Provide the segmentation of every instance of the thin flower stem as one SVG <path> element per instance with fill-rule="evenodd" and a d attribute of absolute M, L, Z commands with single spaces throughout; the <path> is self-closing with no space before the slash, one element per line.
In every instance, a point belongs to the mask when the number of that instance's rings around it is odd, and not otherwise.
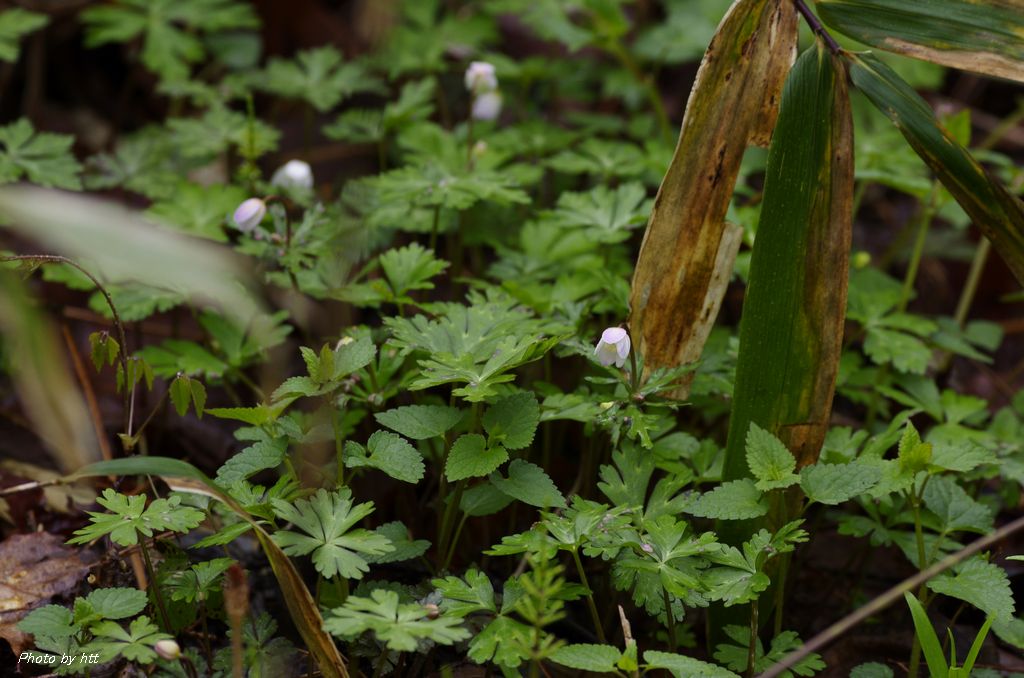
<path fill-rule="evenodd" d="M 758 598 L 755 598 L 751 603 L 750 626 L 749 631 L 748 652 L 746 676 L 749 678 L 753 678 L 756 665 L 756 652 L 759 624 Z"/>
<path fill-rule="evenodd" d="M 159 588 L 147 545 L 145 539 L 140 539 L 139 543 L 145 564 L 150 584 L 153 590 L 154 598 L 161 621 L 162 630 L 168 632 L 172 629 L 169 621 L 169 617 Z"/>
<path fill-rule="evenodd" d="M 606 644 L 606 638 L 597 608 L 594 599 L 592 590 L 590 586 L 577 549 L 572 549 L 571 552 L 582 585 L 587 589 L 586 598 L 589 610 L 598 640 L 602 644 Z M 674 633 L 670 633 L 673 640 L 672 645 L 674 649 Z"/>

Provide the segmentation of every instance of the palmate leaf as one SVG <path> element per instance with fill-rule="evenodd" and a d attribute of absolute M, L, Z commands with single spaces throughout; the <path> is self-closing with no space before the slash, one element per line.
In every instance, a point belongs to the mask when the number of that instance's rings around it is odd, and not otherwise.
<path fill-rule="evenodd" d="M 118 623 L 111 621 L 104 621 L 93 625 L 90 629 L 96 638 L 83 648 L 83 653 L 99 652 L 102 664 L 118 656 L 122 656 L 126 659 L 144 664 L 151 663 L 158 658 L 152 646 L 161 640 L 172 639 L 171 635 L 160 632 L 158 627 L 144 615 L 132 620 L 127 630 Z"/>
<path fill-rule="evenodd" d="M 1012 195 L 980 165 L 977 160 L 940 125 L 928 104 L 890 68 L 870 54 L 846 54 L 851 81 L 871 102 L 891 119 L 910 144 L 987 238 L 992 242 L 994 250 L 1000 254 L 1019 281 L 1024 281 L 1024 203 Z"/>
<path fill-rule="evenodd" d="M 86 47 L 95 47 L 114 42 L 128 42 L 139 35 L 143 36 L 142 63 L 166 80 L 179 80 L 188 77 L 191 64 L 200 61 L 206 53 L 201 40 L 194 33 L 200 31 L 211 32 L 242 28 L 255 28 L 260 24 L 251 6 L 237 0 L 118 0 L 117 2 L 89 8 L 79 14 L 86 27 Z"/>
<path fill-rule="evenodd" d="M 815 0 L 821 17 L 831 27 L 862 42 L 878 48 L 952 67 L 1024 82 L 1024 4 L 1018 0 L 915 0 L 911 3 L 900 0 Z"/>
<path fill-rule="evenodd" d="M 460 626 L 461 618 L 442 616 L 431 618 L 429 609 L 419 604 L 400 604 L 398 594 L 393 591 L 378 589 L 371 592 L 370 597 L 350 596 L 343 607 L 335 608 L 324 621 L 324 629 L 337 636 L 350 639 L 368 630 L 373 632 L 377 638 L 384 642 L 388 649 L 404 652 L 415 651 L 420 640 L 428 639 L 438 644 L 449 645 L 470 637 L 470 632 Z"/>
<path fill-rule="evenodd" d="M 353 62 L 343 63 L 342 55 L 335 47 L 329 45 L 299 52 L 294 61 L 275 58 L 270 61 L 265 72 L 265 77 L 259 85 L 264 89 L 285 97 L 303 99 L 319 111 L 324 112 L 333 108 L 345 98 L 359 92 L 384 92 L 382 83 L 368 72 L 362 64 Z"/>
<path fill-rule="evenodd" d="M 746 477 L 745 438 L 752 422 L 775 434 L 796 457 L 798 468 L 816 461 L 827 429 L 841 352 L 852 219 L 853 164 L 852 159 L 852 121 L 843 65 L 818 42 L 800 56 L 786 82 L 776 129 L 768 155 L 763 202 L 740 326 L 740 346 L 723 478 Z"/>
<path fill-rule="evenodd" d="M 484 611 L 497 614 L 498 610 L 495 600 L 494 588 L 487 575 L 474 568 L 466 572 L 463 578 L 452 576 L 432 580 L 432 584 L 443 596 L 441 607 L 446 613 L 461 618 L 478 611 Z"/>
<path fill-rule="evenodd" d="M 369 569 L 368 562 L 358 554 L 382 555 L 395 549 L 385 536 L 363 529 L 350 529 L 374 510 L 372 501 L 353 505 L 350 490 L 344 488 L 332 493 L 320 488 L 310 499 L 297 500 L 294 504 L 276 498 L 271 500 L 276 515 L 301 529 L 303 533 L 280 529 L 274 533 L 273 540 L 289 555 L 312 555 L 312 560 L 318 572 L 328 578 L 339 575 L 347 579 L 360 579 Z"/>
<path fill-rule="evenodd" d="M 89 512 L 91 524 L 76 531 L 69 544 L 87 543 L 109 534 L 112 541 L 123 546 L 137 545 L 139 534 L 150 538 L 157 532 L 168 530 L 184 533 L 197 526 L 206 515 L 197 509 L 181 505 L 181 496 L 175 496 L 153 500 L 147 508 L 145 495 L 125 496 L 108 487 L 96 501 L 111 513 Z"/>
<path fill-rule="evenodd" d="M 745 671 L 747 667 L 750 636 L 749 627 L 730 625 L 725 627 L 725 633 L 734 642 L 717 645 L 713 657 L 735 671 Z M 784 631 L 773 637 L 769 648 L 766 652 L 759 638 L 755 640 L 755 655 L 754 674 L 760 674 L 781 660 L 788 654 L 802 645 L 797 633 L 792 631 Z M 794 674 L 798 676 L 813 676 L 826 667 L 818 653 L 811 653 L 800 661 L 787 672 L 790 676 Z"/>
<path fill-rule="evenodd" d="M 0 13 L 0 61 L 16 62 L 19 54 L 19 42 L 24 36 L 45 26 L 50 22 L 47 15 L 29 11 L 21 8 L 16 7 Z"/>
<path fill-rule="evenodd" d="M 0 129 L 0 184 L 10 183 L 23 178 L 42 186 L 77 190 L 81 190 L 80 172 L 82 168 L 71 152 L 71 147 L 74 142 L 74 136 L 35 131 L 29 119 L 23 118 Z"/>

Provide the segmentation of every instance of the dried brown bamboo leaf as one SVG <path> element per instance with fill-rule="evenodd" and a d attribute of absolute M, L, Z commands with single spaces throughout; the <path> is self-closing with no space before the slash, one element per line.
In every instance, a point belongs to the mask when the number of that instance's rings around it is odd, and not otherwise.
<path fill-rule="evenodd" d="M 724 18 L 703 59 L 686 110 L 674 156 L 658 193 L 642 244 L 632 284 L 630 323 L 634 341 L 644 358 L 646 374 L 656 368 L 677 366 L 698 360 L 719 308 L 729 278 L 719 272 L 731 268 L 737 242 L 726 234 L 725 217 L 745 148 L 752 142 L 762 142 L 770 135 L 782 86 L 794 58 L 797 34 L 796 13 L 790 0 L 737 0 Z M 686 397 L 685 386 L 675 396 Z"/>

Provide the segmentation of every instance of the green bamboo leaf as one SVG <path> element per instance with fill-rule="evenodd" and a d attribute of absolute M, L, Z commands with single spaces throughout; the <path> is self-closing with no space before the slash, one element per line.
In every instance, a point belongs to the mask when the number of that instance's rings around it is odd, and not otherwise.
<path fill-rule="evenodd" d="M 945 678 L 948 672 L 948 668 L 941 647 L 940 643 L 928 616 L 920 602 L 910 592 L 905 592 L 904 597 L 910 609 L 917 636 L 921 646 L 931 676 L 938 678 Z"/>
<path fill-rule="evenodd" d="M 815 0 L 821 17 L 828 25 L 845 34 L 871 46 L 943 65 L 1024 82 L 1024 0 Z"/>
<path fill-rule="evenodd" d="M 762 210 L 751 265 L 740 330 L 740 348 L 725 470 L 726 479 L 746 477 L 745 442 L 752 423 L 776 435 L 797 458 L 798 468 L 815 462 L 826 432 L 841 351 L 852 218 L 853 161 L 852 123 L 843 65 L 819 44 L 806 51 L 798 60 L 785 86 L 777 127 L 769 152 Z"/>
<path fill-rule="evenodd" d="M 1002 256 L 1019 281 L 1024 282 L 1024 204 L 1011 194 L 980 165 L 971 155 L 937 120 L 929 105 L 890 68 L 870 54 L 847 54 L 852 83 L 869 98 L 875 106 L 890 118 L 918 154 L 991 242 L 994 250 Z"/>
<path fill-rule="evenodd" d="M 724 18 L 703 59 L 685 113 L 676 150 L 656 198 L 639 255 L 631 289 L 631 327 L 637 351 L 643 356 L 646 374 L 659 367 L 671 368 L 697 360 L 717 315 L 741 240 L 742 230 L 724 222 L 745 148 L 751 143 L 766 144 L 771 135 L 782 84 L 795 54 L 797 29 L 794 5 L 788 0 L 737 0 Z M 686 381 L 675 395 L 686 397 Z"/>

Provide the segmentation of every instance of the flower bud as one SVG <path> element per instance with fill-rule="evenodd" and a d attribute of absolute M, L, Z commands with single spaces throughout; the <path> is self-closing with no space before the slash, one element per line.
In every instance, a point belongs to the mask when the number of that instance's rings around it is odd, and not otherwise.
<path fill-rule="evenodd" d="M 487 91 L 475 97 L 473 101 L 471 115 L 474 120 L 494 120 L 499 116 L 502 106 L 502 96 L 496 91 Z"/>
<path fill-rule="evenodd" d="M 605 329 L 595 349 L 595 354 L 599 362 L 604 366 L 608 366 L 614 363 L 616 367 L 622 367 L 629 355 L 631 344 L 630 338 L 625 329 L 616 327 Z"/>
<path fill-rule="evenodd" d="M 498 83 L 495 72 L 495 67 L 490 63 L 478 61 L 472 61 L 465 72 L 465 87 L 471 92 L 477 95 L 497 89 Z"/>
<path fill-rule="evenodd" d="M 237 228 L 242 231 L 248 233 L 255 229 L 260 223 L 266 215 L 267 209 L 265 202 L 259 198 L 249 198 L 240 204 L 236 209 L 233 216 L 233 220 Z"/>
<path fill-rule="evenodd" d="M 275 171 L 270 182 L 276 186 L 293 189 L 311 190 L 313 186 L 313 176 L 311 168 L 309 164 L 300 160 L 290 160 Z"/>
<path fill-rule="evenodd" d="M 157 655 L 164 660 L 177 660 L 181 655 L 180 647 L 177 642 L 171 639 L 165 639 L 157 642 L 153 648 Z"/>

